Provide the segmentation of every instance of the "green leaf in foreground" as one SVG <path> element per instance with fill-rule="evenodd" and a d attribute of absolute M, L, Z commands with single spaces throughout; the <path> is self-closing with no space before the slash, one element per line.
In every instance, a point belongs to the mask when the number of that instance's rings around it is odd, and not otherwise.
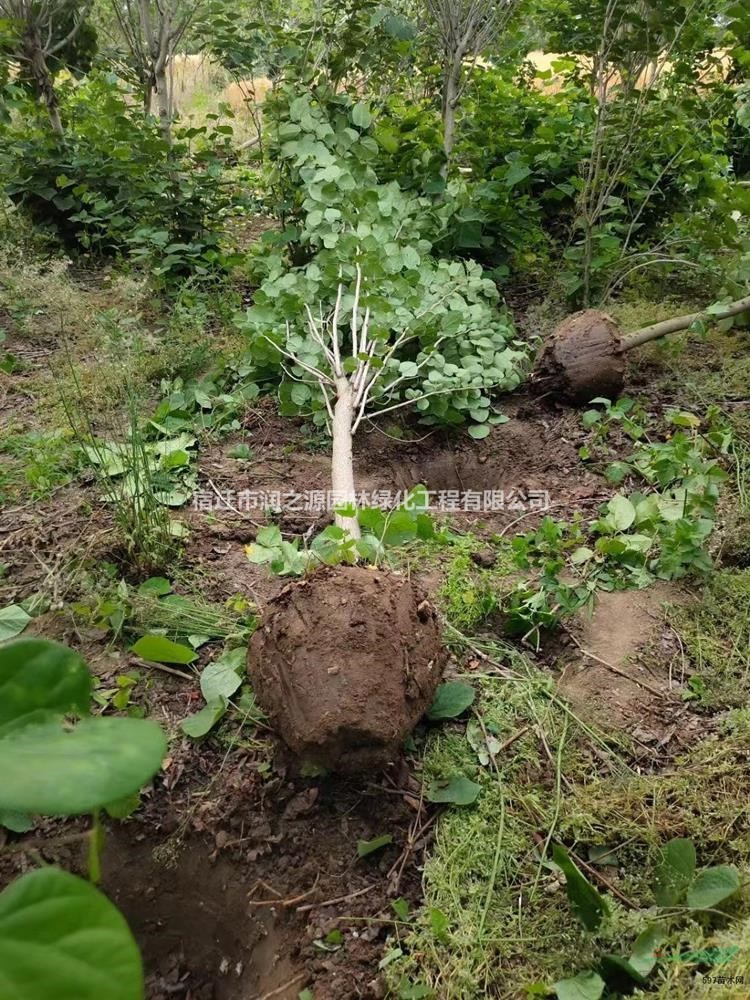
<path fill-rule="evenodd" d="M 13 638 L 20 634 L 26 627 L 31 618 L 25 610 L 18 605 L 11 605 L 0 610 L 0 643 Z"/>
<path fill-rule="evenodd" d="M 740 878 L 738 870 L 733 866 L 723 865 L 707 869 L 699 873 L 688 890 L 687 897 L 687 905 L 692 908 L 703 909 L 715 907 L 738 891 L 740 887 Z"/>
<path fill-rule="evenodd" d="M 159 725 L 148 720 L 120 718 L 83 719 L 74 729 L 66 729 L 59 721 L 27 726 L 0 739 L 0 809 L 53 816 L 69 816 L 92 811 L 134 793 L 157 772 L 166 753 L 166 739 Z"/>
<path fill-rule="evenodd" d="M 634 522 L 636 514 L 635 508 L 629 499 L 622 495 L 618 494 L 609 501 L 608 506 L 608 511 L 614 526 L 617 531 L 626 531 Z"/>
<path fill-rule="evenodd" d="M 386 834 L 368 841 L 364 840 L 358 840 L 357 845 L 357 855 L 361 858 L 365 857 L 392 843 L 393 839 L 392 834 Z"/>
<path fill-rule="evenodd" d="M 160 663 L 184 665 L 188 665 L 196 660 L 198 654 L 189 647 L 172 641 L 161 635 L 146 635 L 137 641 L 130 650 L 145 660 Z"/>
<path fill-rule="evenodd" d="M 600 1000 L 604 992 L 605 984 L 599 975 L 591 970 L 585 970 L 573 978 L 560 981 L 554 985 L 558 1000 Z"/>
<path fill-rule="evenodd" d="M 166 578 L 160 577 L 151 577 L 139 585 L 138 590 L 138 594 L 144 596 L 164 596 L 172 592 L 172 585 Z"/>
<path fill-rule="evenodd" d="M 445 682 L 438 687 L 432 704 L 427 712 L 427 718 L 433 721 L 454 718 L 463 713 L 475 701 L 475 690 L 471 685 L 461 682 Z"/>
<path fill-rule="evenodd" d="M 567 851 L 561 845 L 555 845 L 553 849 L 553 859 L 565 876 L 568 899 L 576 915 L 587 930 L 594 931 L 599 927 L 603 918 L 608 912 L 605 900 L 584 876 L 568 855 Z"/>
<path fill-rule="evenodd" d="M 428 800 L 434 803 L 445 803 L 463 806 L 472 804 L 477 798 L 481 790 L 481 786 L 462 775 L 456 775 L 448 779 L 439 779 L 431 782 L 426 791 L 425 795 Z"/>
<path fill-rule="evenodd" d="M 223 698 L 218 698 L 205 706 L 199 711 L 183 720 L 179 727 L 185 734 L 193 738 L 200 738 L 206 735 L 219 722 L 226 712 L 227 708 L 227 701 Z"/>
<path fill-rule="evenodd" d="M 487 437 L 490 433 L 490 427 L 486 424 L 473 424 L 468 427 L 468 434 L 476 440 L 481 440 Z"/>
<path fill-rule="evenodd" d="M 9 729 L 49 720 L 50 716 L 62 716 L 66 714 L 88 714 L 92 681 L 88 669 L 79 655 L 62 644 L 38 638 L 23 638 L 0 648 L 0 736 Z"/>
<path fill-rule="evenodd" d="M 601 970 L 610 986 L 623 990 L 629 990 L 634 983 L 640 986 L 647 986 L 647 980 L 628 960 L 621 956 L 610 954 L 604 954 L 601 960 Z"/>
<path fill-rule="evenodd" d="M 648 976 L 653 970 L 657 961 L 656 952 L 664 939 L 664 931 L 657 924 L 649 926 L 640 933 L 634 943 L 629 963 L 641 976 Z"/>
<path fill-rule="evenodd" d="M 137 946 L 123 917 L 106 897 L 86 881 L 53 867 L 48 867 L 31 872 L 14 882 L 0 894 L 0 997 L 37 1000 L 142 1000 L 144 995 L 142 965 Z"/>

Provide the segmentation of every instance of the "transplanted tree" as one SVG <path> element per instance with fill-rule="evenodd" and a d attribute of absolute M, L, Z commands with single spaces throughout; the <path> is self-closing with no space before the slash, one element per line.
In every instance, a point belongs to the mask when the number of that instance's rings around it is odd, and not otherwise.
<path fill-rule="evenodd" d="M 520 0 L 425 0 L 425 6 L 437 32 L 443 67 L 442 115 L 443 119 L 443 143 L 446 160 L 446 175 L 455 141 L 456 113 L 471 68 L 478 58 L 496 43 L 520 5 Z"/>
<path fill-rule="evenodd" d="M 87 69 L 96 44 L 96 34 L 87 22 L 94 0 L 79 3 L 74 0 L 0 0 L 0 22 L 3 30 L 0 34 L 0 56 L 19 65 L 19 82 L 29 84 L 45 105 L 52 128 L 61 137 L 64 133 L 54 81 L 55 72 L 68 65 L 73 72 Z"/>
<path fill-rule="evenodd" d="M 414 354 L 414 360 L 403 360 L 420 339 L 413 325 L 408 323 L 401 330 L 385 331 L 376 321 L 369 306 L 363 306 L 363 271 L 356 263 L 354 289 L 347 289 L 340 282 L 333 311 L 327 316 L 306 306 L 307 341 L 293 334 L 288 323 L 285 345 L 270 341 L 296 367 L 298 374 L 284 370 L 301 384 L 315 384 L 322 394 L 328 419 L 326 425 L 332 439 L 332 495 L 337 508 L 336 523 L 356 539 L 360 538 L 359 523 L 355 512 L 357 495 L 353 467 L 353 438 L 363 421 L 409 407 L 420 411 L 431 397 L 458 393 L 461 383 L 453 380 L 457 372 L 448 372 L 448 385 L 443 384 L 443 376 L 438 366 L 441 346 L 450 337 L 449 328 L 437 336 L 429 348 Z M 416 321 L 424 321 L 454 290 L 449 284 L 442 295 L 427 301 Z M 501 378 L 499 370 L 489 380 L 466 370 L 467 385 L 487 387 L 488 381 Z M 521 355 L 508 349 L 509 372 L 503 374 L 513 384 L 510 370 Z M 431 369 L 436 377 L 417 386 L 419 380 Z M 484 410 L 481 419 L 488 420 L 489 412 Z M 489 429 L 481 423 L 482 436 Z"/>

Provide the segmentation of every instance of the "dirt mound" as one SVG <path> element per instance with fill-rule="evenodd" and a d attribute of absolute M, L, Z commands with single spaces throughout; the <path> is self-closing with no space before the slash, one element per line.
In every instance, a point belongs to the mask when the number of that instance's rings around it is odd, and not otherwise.
<path fill-rule="evenodd" d="M 625 361 L 619 347 L 622 334 L 616 322 L 607 314 L 596 310 L 587 310 L 572 315 L 557 328 L 546 347 L 539 362 L 535 384 L 541 391 L 548 392 L 573 402 L 586 402 L 598 396 L 614 399 L 621 393 L 624 385 Z"/>
<path fill-rule="evenodd" d="M 384 571 L 355 567 L 323 568 L 304 580 L 289 585 L 270 604 L 267 620 L 252 638 L 247 666 L 259 701 L 287 745 L 304 760 L 331 769 L 352 772 L 379 766 L 391 760 L 430 702 L 446 661 L 435 609 L 408 579 Z"/>
<path fill-rule="evenodd" d="M 583 718 L 592 721 L 606 731 L 626 731 L 642 746 L 661 749 L 674 741 L 676 745 L 688 745 L 696 734 L 696 719 L 683 698 L 684 666 L 674 633 L 665 622 L 664 603 L 677 604 L 685 600 L 683 591 L 674 584 L 658 583 L 644 590 L 600 593 L 593 616 L 580 617 L 576 645 L 560 679 L 560 691 Z"/>

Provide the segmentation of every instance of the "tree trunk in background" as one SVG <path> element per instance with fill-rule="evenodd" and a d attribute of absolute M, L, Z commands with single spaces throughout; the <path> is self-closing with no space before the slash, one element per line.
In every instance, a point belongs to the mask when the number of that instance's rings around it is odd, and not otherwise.
<path fill-rule="evenodd" d="M 52 128 L 59 137 L 64 137 L 64 131 L 59 111 L 59 103 L 42 47 L 38 32 L 35 30 L 26 35 L 23 43 L 24 53 L 28 62 L 30 72 L 39 94 L 44 102 Z"/>
<path fill-rule="evenodd" d="M 172 145 L 171 120 L 171 105 L 165 53 L 156 65 L 154 75 L 158 117 L 163 136 L 168 145 Z"/>

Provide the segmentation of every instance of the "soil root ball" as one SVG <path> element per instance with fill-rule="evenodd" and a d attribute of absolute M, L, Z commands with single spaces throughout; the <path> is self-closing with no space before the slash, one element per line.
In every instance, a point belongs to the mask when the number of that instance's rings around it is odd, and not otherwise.
<path fill-rule="evenodd" d="M 616 322 L 608 314 L 595 310 L 588 310 L 571 315 L 557 327 L 545 348 L 538 366 L 536 384 L 539 390 L 575 403 L 585 403 L 598 396 L 614 399 L 622 392 L 624 386 L 625 360 L 620 348 L 622 334 Z"/>
<path fill-rule="evenodd" d="M 288 747 L 304 761 L 332 770 L 355 772 L 381 766 L 396 757 L 403 742 L 431 702 L 446 661 L 439 620 L 433 606 L 411 581 L 389 572 L 359 567 L 328 567 L 287 586 L 271 604 L 265 622 L 252 637 L 248 657 L 248 670 L 259 702 Z"/>

